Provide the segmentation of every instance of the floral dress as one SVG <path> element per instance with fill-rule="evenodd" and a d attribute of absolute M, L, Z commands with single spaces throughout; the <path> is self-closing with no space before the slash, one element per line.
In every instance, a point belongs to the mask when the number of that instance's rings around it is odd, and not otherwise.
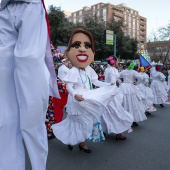
<path fill-rule="evenodd" d="M 52 125 L 56 123 L 55 118 L 54 110 L 53 103 L 53 97 L 50 96 L 49 99 L 48 110 L 47 108 L 46 118 L 45 122 L 46 126 L 48 139 L 50 139 L 54 137 L 53 130 L 51 128 Z"/>

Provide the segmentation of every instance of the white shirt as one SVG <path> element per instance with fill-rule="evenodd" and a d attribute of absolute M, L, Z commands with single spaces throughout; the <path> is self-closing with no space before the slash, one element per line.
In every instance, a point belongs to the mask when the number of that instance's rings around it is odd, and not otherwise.
<path fill-rule="evenodd" d="M 110 83 L 116 83 L 116 82 L 119 78 L 120 76 L 118 71 L 115 67 L 111 67 L 109 64 L 108 66 L 105 70 L 105 74 L 104 72 L 105 78 L 105 82 Z"/>
<path fill-rule="evenodd" d="M 64 65 L 63 63 L 59 68 L 58 71 L 58 76 L 62 81 L 67 74 L 68 74 L 69 70 L 69 68 Z"/>
<path fill-rule="evenodd" d="M 137 71 L 133 70 L 122 70 L 124 71 L 120 72 L 120 77 L 123 78 L 123 83 L 132 83 L 132 85 L 135 81 L 135 79 L 143 79 L 143 78 Z"/>

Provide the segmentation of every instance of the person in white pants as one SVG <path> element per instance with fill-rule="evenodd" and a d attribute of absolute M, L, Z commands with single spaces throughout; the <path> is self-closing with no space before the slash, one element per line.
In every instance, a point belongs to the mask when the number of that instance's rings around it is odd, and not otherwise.
<path fill-rule="evenodd" d="M 2 0 L 0 12 L 0 137 L 1 135 L 0 144 L 0 150 L 1 154 L 0 163 L 0 170 L 25 170 L 25 154 L 22 140 L 24 140 L 30 159 L 32 167 L 32 170 L 45 170 L 48 151 L 47 134 L 45 124 L 45 116 L 47 108 L 49 93 L 49 87 L 45 73 L 46 68 L 45 59 L 47 52 L 48 37 L 47 24 L 45 17 L 45 11 L 41 0 L 20 0 L 21 2 L 14 0 L 10 1 L 7 5 L 7 0 Z M 48 67 L 51 66 L 47 64 Z"/>

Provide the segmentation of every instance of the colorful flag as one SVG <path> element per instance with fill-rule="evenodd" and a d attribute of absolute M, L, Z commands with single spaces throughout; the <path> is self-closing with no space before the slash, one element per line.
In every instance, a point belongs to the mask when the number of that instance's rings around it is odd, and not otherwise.
<path fill-rule="evenodd" d="M 151 64 L 140 54 L 139 56 L 140 66 L 146 67 L 147 66 L 151 66 Z"/>

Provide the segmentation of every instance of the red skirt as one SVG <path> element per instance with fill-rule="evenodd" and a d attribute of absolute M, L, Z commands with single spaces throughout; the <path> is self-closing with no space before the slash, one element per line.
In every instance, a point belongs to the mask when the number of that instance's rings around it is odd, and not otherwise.
<path fill-rule="evenodd" d="M 53 102 L 55 117 L 55 119 L 57 123 L 61 122 L 63 118 L 64 112 L 64 106 L 66 105 L 68 96 L 68 92 L 66 93 L 59 92 L 61 99 L 60 99 L 53 97 Z"/>

